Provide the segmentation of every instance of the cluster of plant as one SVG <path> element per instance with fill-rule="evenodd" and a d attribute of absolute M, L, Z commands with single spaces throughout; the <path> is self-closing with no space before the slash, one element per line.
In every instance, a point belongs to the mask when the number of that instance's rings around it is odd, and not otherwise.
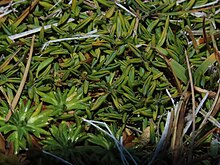
<path fill-rule="evenodd" d="M 0 150 L 3 155 L 17 155 L 14 161 L 25 164 L 45 164 L 49 161 L 55 161 L 59 164 L 89 164 L 93 163 L 106 164 L 155 164 L 166 163 L 181 164 L 185 162 L 211 164 L 218 160 L 220 152 L 219 134 L 220 104 L 220 64 L 220 41 L 220 5 L 218 1 L 202 0 L 181 1 L 175 0 L 156 0 L 152 1 L 130 0 L 113 1 L 101 0 L 32 0 L 1 0 L 0 5 Z"/>

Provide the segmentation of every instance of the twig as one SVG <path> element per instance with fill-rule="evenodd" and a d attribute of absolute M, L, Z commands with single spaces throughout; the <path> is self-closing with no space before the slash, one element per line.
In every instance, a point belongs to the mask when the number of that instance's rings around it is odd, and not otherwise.
<path fill-rule="evenodd" d="M 16 94 L 12 102 L 11 107 L 11 108 L 6 116 L 6 117 L 5 121 L 7 122 L 10 118 L 12 114 L 13 113 L 15 108 L 17 104 L 21 94 L 26 81 L 30 66 L 33 52 L 34 46 L 35 35 L 33 35 L 32 40 L 31 46 L 28 59 L 24 73 L 24 74 L 21 81 L 20 85 Z"/>
<path fill-rule="evenodd" d="M 216 15 L 220 13 L 220 9 L 219 9 L 215 11 L 215 15 Z"/>
<path fill-rule="evenodd" d="M 211 114 L 211 116 L 215 116 L 217 112 L 218 114 L 220 107 L 220 97 L 218 97 L 218 100 Z M 218 82 L 220 86 L 220 78 L 218 81 Z"/>
<path fill-rule="evenodd" d="M 71 5 L 72 4 L 72 0 L 69 0 L 71 1 L 67 4 Z"/>
<path fill-rule="evenodd" d="M 0 2 L 0 6 L 3 5 L 5 5 L 11 3 L 11 0 L 1 0 Z"/>

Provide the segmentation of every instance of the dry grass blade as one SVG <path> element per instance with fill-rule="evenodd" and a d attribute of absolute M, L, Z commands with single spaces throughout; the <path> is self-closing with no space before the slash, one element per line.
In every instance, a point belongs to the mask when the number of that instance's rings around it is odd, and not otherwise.
<path fill-rule="evenodd" d="M 132 16 L 137 17 L 136 15 L 122 5 L 116 2 L 115 3 L 115 4 L 123 9 L 132 15 Z"/>
<path fill-rule="evenodd" d="M 199 88 L 201 87 L 194 86 L 195 91 L 196 91 L 200 93 L 204 93 L 204 94 L 208 93 L 208 96 L 212 98 L 214 98 L 216 96 L 216 92 L 210 91 L 209 91 L 205 89 Z"/>
<path fill-rule="evenodd" d="M 11 1 L 12 0 L 1 0 L 0 2 L 0 6 L 3 5 L 9 4 Z"/>
<path fill-rule="evenodd" d="M 27 17 L 31 10 L 33 10 L 34 7 L 38 4 L 39 0 L 34 0 L 28 8 L 26 8 L 23 12 L 17 19 L 14 23 L 15 28 L 16 27 Z"/>
<path fill-rule="evenodd" d="M 17 104 L 21 94 L 26 81 L 29 70 L 32 57 L 34 45 L 35 35 L 32 37 L 32 41 L 29 55 L 28 59 L 24 73 L 24 74 L 21 81 L 19 88 L 12 102 L 11 108 L 8 113 L 5 120 L 8 121 L 10 118 L 12 114 L 13 111 L 14 113 L 14 110 Z"/>
<path fill-rule="evenodd" d="M 177 86 L 178 92 L 181 93 L 182 93 L 182 90 L 180 81 L 179 81 L 175 72 L 173 68 L 171 63 L 171 59 L 169 59 L 166 57 L 167 56 L 162 53 L 158 51 L 158 52 L 163 59 L 165 60 L 167 65 L 172 73 L 173 77 L 174 77 L 175 83 Z"/>
<path fill-rule="evenodd" d="M 216 96 L 217 101 L 216 102 L 213 110 L 211 114 L 211 116 L 215 116 L 218 111 L 219 113 L 220 105 L 220 96 L 219 98 L 220 92 L 220 81 L 218 80 L 219 85 L 218 88 L 218 93 L 217 91 L 218 94 Z"/>
<path fill-rule="evenodd" d="M 220 52 L 219 52 L 217 44 L 214 36 L 214 32 L 212 32 L 211 37 L 213 44 L 215 57 L 218 62 L 219 64 L 220 62 Z M 212 31 L 215 31 L 213 29 L 212 27 Z"/>
<path fill-rule="evenodd" d="M 22 156 L 24 148 L 31 149 L 36 148 L 41 151 L 42 157 L 49 156 L 65 164 L 65 160 L 71 163 L 78 164 L 132 164 L 191 164 L 200 159 L 202 164 L 212 164 L 211 158 L 203 159 L 205 154 L 214 157 L 219 153 L 220 149 L 216 149 L 220 124 L 220 89 L 219 85 L 220 69 L 220 53 L 219 49 L 220 33 L 219 25 L 220 21 L 220 0 L 174 0 L 170 3 L 166 0 L 162 1 L 136 0 L 125 1 L 91 0 L 78 1 L 74 0 L 0 0 L 0 149 L 5 146 L 4 139 L 12 145 L 5 150 Z M 65 150 L 70 146 L 74 149 L 74 153 L 70 150 Z M 206 133 L 217 127 L 216 131 L 212 133 Z M 73 157 L 75 152 L 80 153 L 77 157 Z M 30 164 L 36 161 L 30 159 Z M 44 153 L 43 148 L 49 153 Z"/>
<path fill-rule="evenodd" d="M 193 146 L 195 138 L 195 123 L 196 113 L 195 111 L 196 107 L 195 102 L 195 98 L 194 87 L 192 74 L 190 65 L 189 60 L 188 54 L 186 50 L 185 49 L 185 54 L 187 65 L 189 76 L 190 85 L 191 89 L 192 103 L 192 117 L 193 121 L 192 119 L 193 124 L 192 129 L 192 136 L 191 149 L 189 153 L 189 157 L 188 161 L 191 162 L 192 160 L 193 154 L 192 156 L 193 152 Z"/>
<path fill-rule="evenodd" d="M 195 111 L 195 115 L 197 115 L 200 110 L 205 102 L 209 94 L 208 91 L 205 96 L 203 98 L 198 106 Z M 183 131 L 184 136 L 190 127 L 192 123 L 192 119 L 190 119 L 185 125 L 185 127 Z"/>
<path fill-rule="evenodd" d="M 190 94 L 188 91 L 188 84 L 187 86 L 181 97 L 179 102 L 175 107 L 174 117 L 173 128 L 173 134 L 171 143 L 171 147 L 173 152 L 173 158 L 174 164 L 178 162 L 179 162 L 181 153 L 182 153 L 182 148 L 183 140 L 182 142 L 183 134 L 182 134 L 184 127 L 184 122 L 185 124 L 184 118 L 186 110 L 186 106 L 188 102 L 190 95 Z"/>
<path fill-rule="evenodd" d="M 217 119 L 216 120 L 213 116 L 209 115 L 207 119 L 208 120 L 214 125 L 219 128 L 220 128 L 220 124 Z M 198 112 L 201 114 L 205 117 L 207 116 L 207 112 L 204 110 L 202 109 Z M 202 128 L 203 128 L 203 127 L 202 126 Z"/>
<path fill-rule="evenodd" d="M 219 0 L 214 1 L 209 3 L 205 3 L 204 5 L 195 6 L 193 7 L 194 9 L 199 8 L 203 8 L 208 6 L 212 6 L 219 3 Z"/>
<path fill-rule="evenodd" d="M 209 131 L 202 137 L 198 140 L 197 141 L 195 144 L 195 148 L 202 144 L 205 140 L 205 138 L 206 140 L 208 136 L 217 130 L 217 128 L 213 128 L 213 129 Z"/>
<path fill-rule="evenodd" d="M 79 35 L 75 37 L 69 38 L 64 38 L 53 40 L 51 40 L 45 43 L 44 44 L 42 47 L 41 51 L 42 51 L 51 43 L 59 42 L 66 41 L 74 40 L 83 39 L 92 38 L 96 38 L 100 36 L 101 35 L 94 34 L 94 35 L 90 33 L 87 33 L 87 34 L 79 36 Z M 94 33 L 96 32 L 95 30 Z"/>
<path fill-rule="evenodd" d="M 199 50 L 198 45 L 194 36 L 192 32 L 192 31 L 189 26 L 186 26 L 186 31 L 188 32 L 190 39 L 191 37 L 192 43 L 195 49 L 197 54 L 199 53 Z"/>
<path fill-rule="evenodd" d="M 220 6 L 220 4 L 218 4 L 216 5 L 210 6 L 202 8 L 194 9 L 186 11 L 184 10 L 176 12 L 163 13 L 159 13 L 156 15 L 180 15 L 186 13 L 194 13 L 202 11 L 207 11 L 212 9 L 219 8 Z"/>
<path fill-rule="evenodd" d="M 217 93 L 214 101 L 212 106 L 210 110 L 205 116 L 199 128 L 202 128 L 206 123 L 208 119 L 212 113 L 218 101 L 220 93 L 220 82 L 219 85 Z"/>
<path fill-rule="evenodd" d="M 136 17 L 135 25 L 133 31 L 133 36 L 136 36 L 137 34 L 137 32 L 139 24 L 139 19 L 140 18 Z M 139 11 L 137 11 L 137 15 L 139 15 Z"/>
<path fill-rule="evenodd" d="M 40 30 L 43 28 L 41 27 L 40 27 L 30 30 L 24 32 L 9 36 L 10 39 L 13 40 L 23 37 L 36 33 L 41 31 Z M 43 26 L 44 30 L 52 28 L 50 27 L 53 26 L 58 26 L 58 23 L 55 23 L 51 25 L 47 25 Z M 68 23 L 73 21 L 76 20 L 71 18 L 66 22 Z"/>
<path fill-rule="evenodd" d="M 0 64 L 0 74 L 4 69 L 10 62 L 21 49 L 20 47 L 13 55 L 6 60 L 5 61 L 1 66 Z"/>
<path fill-rule="evenodd" d="M 205 18 L 203 15 L 203 22 L 202 26 L 203 24 L 202 30 L 203 28 L 203 33 L 204 41 L 206 44 L 207 49 L 210 54 L 211 54 L 211 49 L 208 43 L 208 41 L 205 27 Z"/>

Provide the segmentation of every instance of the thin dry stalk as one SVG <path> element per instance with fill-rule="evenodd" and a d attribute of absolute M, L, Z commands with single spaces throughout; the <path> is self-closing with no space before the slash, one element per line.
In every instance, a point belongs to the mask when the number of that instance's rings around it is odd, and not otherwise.
<path fill-rule="evenodd" d="M 209 122 L 210 122 L 215 126 L 219 128 L 220 128 L 220 124 L 217 119 L 216 119 L 212 116 L 210 115 L 207 120 L 209 120 Z M 201 112 L 199 113 L 205 117 L 207 114 L 208 113 L 204 110 L 202 109 L 198 112 Z M 204 126 L 205 126 L 205 125 L 204 124 Z"/>
<path fill-rule="evenodd" d="M 178 104 L 176 105 L 175 112 L 173 127 L 173 134 L 171 143 L 171 147 L 173 151 L 173 160 L 174 164 L 178 163 L 182 154 L 183 148 L 183 131 L 185 123 L 185 118 L 186 108 L 188 101 L 190 97 L 190 93 L 188 91 L 188 86 L 190 85 L 187 85 L 187 87 L 183 93 Z"/>
<path fill-rule="evenodd" d="M 206 123 L 208 119 L 212 113 L 218 101 L 220 93 L 220 82 L 219 85 L 217 93 L 214 101 L 212 106 L 210 110 L 206 115 L 203 120 L 199 128 L 203 127 Z"/>
<path fill-rule="evenodd" d="M 34 46 L 35 35 L 33 35 L 32 40 L 30 51 L 28 59 L 24 73 L 24 74 L 21 81 L 20 85 L 16 94 L 12 102 L 11 107 L 11 108 L 8 113 L 5 120 L 7 122 L 10 118 L 12 114 L 13 113 L 16 106 L 20 97 L 26 81 L 30 66 L 33 52 Z"/>
<path fill-rule="evenodd" d="M 8 37 L 12 40 L 13 40 L 21 38 L 35 33 L 40 32 L 41 29 L 43 28 L 45 30 L 49 29 L 53 26 L 58 26 L 58 23 L 53 23 L 55 24 L 47 25 L 46 25 L 42 27 L 40 27 L 26 31 L 25 31 L 21 33 L 15 34 Z M 76 19 L 71 18 L 66 22 L 68 23 L 73 21 Z"/>
<path fill-rule="evenodd" d="M 203 22 L 202 27 L 203 25 L 202 30 L 203 28 L 203 34 L 204 40 L 206 44 L 207 49 L 210 55 L 211 53 L 211 49 L 208 43 L 208 41 L 205 27 L 205 16 L 203 16 Z"/>
<path fill-rule="evenodd" d="M 192 123 L 193 121 L 192 130 L 192 135 L 191 148 L 189 152 L 189 156 L 188 154 L 189 158 L 188 161 L 190 162 L 192 161 L 193 147 L 194 142 L 195 138 L 195 121 L 196 115 L 195 108 L 196 110 L 195 99 L 194 86 L 193 81 L 191 69 L 189 61 L 189 59 L 187 51 L 185 49 L 185 54 L 187 65 L 188 72 L 189 76 L 190 85 L 191 89 L 192 101 Z"/>
<path fill-rule="evenodd" d="M 219 111 L 220 107 L 220 97 L 219 97 L 217 102 L 215 106 L 213 112 L 212 110 L 211 116 L 215 116 Z"/>
<path fill-rule="evenodd" d="M 197 113 L 200 112 L 200 110 L 208 97 L 209 93 L 207 92 L 205 96 L 203 98 L 198 106 L 195 111 L 195 115 L 199 114 Z M 185 134 L 188 130 L 190 127 L 192 123 L 192 119 L 190 120 L 185 124 L 185 128 L 184 128 L 183 132 L 184 136 Z"/>
<path fill-rule="evenodd" d="M 191 37 L 192 43 L 195 49 L 197 54 L 199 53 L 199 48 L 195 38 L 192 32 L 192 31 L 189 26 L 186 26 L 186 31 L 188 32 L 190 39 Z"/>
<path fill-rule="evenodd" d="M 197 141 L 194 146 L 196 148 L 200 146 L 207 138 L 209 136 L 212 134 L 213 134 L 213 131 L 214 133 L 217 129 L 218 128 L 213 128 L 213 129 L 209 131 L 203 136 L 198 140 Z"/>

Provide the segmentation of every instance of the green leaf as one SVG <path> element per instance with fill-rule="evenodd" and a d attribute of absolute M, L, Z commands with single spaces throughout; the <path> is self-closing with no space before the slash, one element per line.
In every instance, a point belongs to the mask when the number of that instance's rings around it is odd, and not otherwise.
<path fill-rule="evenodd" d="M 12 133 L 8 136 L 7 140 L 11 142 L 13 142 L 14 147 L 14 151 L 16 155 L 19 151 L 19 145 L 18 132 L 16 131 Z"/>
<path fill-rule="evenodd" d="M 169 17 L 168 15 L 166 21 L 165 26 L 162 33 L 160 38 L 157 44 L 158 46 L 162 46 L 164 43 L 167 37 L 167 33 L 169 26 Z"/>
<path fill-rule="evenodd" d="M 186 76 L 186 69 L 180 64 L 173 59 L 172 59 L 168 62 L 170 62 L 170 65 L 173 71 L 180 80 L 186 84 L 187 84 L 188 80 L 188 78 Z"/>
<path fill-rule="evenodd" d="M 51 92 L 47 94 L 44 93 L 40 91 L 36 91 L 36 93 L 42 97 L 42 100 L 53 105 L 58 105 L 58 103 L 53 92 Z"/>
<path fill-rule="evenodd" d="M 159 23 L 160 19 L 157 19 L 153 21 L 148 25 L 147 30 L 150 34 L 154 28 L 155 30 L 156 25 Z"/>
<path fill-rule="evenodd" d="M 67 110 L 75 110 L 86 109 L 88 106 L 82 102 L 84 102 L 90 100 L 90 97 L 86 97 L 88 98 L 85 98 L 82 100 L 68 102 L 66 105 L 67 106 Z"/>
<path fill-rule="evenodd" d="M 31 132 L 35 134 L 38 138 L 40 138 L 40 134 L 49 135 L 51 134 L 47 131 L 41 128 L 37 127 L 33 125 L 29 125 L 28 123 L 27 127 L 29 127 Z"/>
<path fill-rule="evenodd" d="M 54 59 L 55 58 L 52 57 L 48 58 L 42 62 L 40 64 L 37 69 L 36 73 L 36 77 L 38 77 L 39 72 L 51 63 Z"/>
<path fill-rule="evenodd" d="M 200 76 L 204 75 L 206 71 L 207 71 L 209 67 L 213 65 L 216 61 L 216 58 L 214 53 L 211 55 L 204 61 L 203 62 L 196 70 L 193 75 L 195 83 L 198 85 L 199 84 L 198 79 L 199 81 Z"/>
<path fill-rule="evenodd" d="M 106 67 L 108 65 L 113 61 L 117 54 L 117 51 L 115 51 L 110 55 L 109 55 L 104 64 Z"/>
<path fill-rule="evenodd" d="M 109 94 L 107 94 L 109 93 L 105 94 L 101 96 L 96 100 L 91 109 L 91 110 L 95 110 L 99 108 L 106 100 L 106 99 Z"/>
<path fill-rule="evenodd" d="M 7 124 L 5 125 L 0 128 L 0 132 L 4 132 L 4 134 L 6 134 L 11 131 L 16 131 L 17 129 L 18 128 L 14 125 L 11 125 Z"/>
<path fill-rule="evenodd" d="M 104 137 L 100 135 L 96 135 L 96 136 L 92 134 L 87 135 L 89 136 L 89 137 L 88 141 L 94 144 L 101 146 L 106 149 L 109 149 L 110 148 L 109 143 Z"/>
<path fill-rule="evenodd" d="M 158 45 L 155 47 L 157 51 L 158 52 L 164 55 L 168 55 L 168 51 L 160 46 Z"/>
<path fill-rule="evenodd" d="M 115 5 L 113 5 L 113 7 L 112 5 L 110 9 L 109 7 L 109 10 L 105 13 L 105 17 L 108 18 L 112 17 L 112 16 L 115 11 Z"/>
<path fill-rule="evenodd" d="M 39 1 L 39 4 L 43 7 L 48 10 L 52 8 L 53 6 L 53 5 L 47 2 L 43 1 Z"/>
<path fill-rule="evenodd" d="M 64 13 L 62 17 L 61 17 L 58 23 L 58 25 L 60 25 L 66 22 L 70 15 L 69 13 L 65 12 Z"/>

